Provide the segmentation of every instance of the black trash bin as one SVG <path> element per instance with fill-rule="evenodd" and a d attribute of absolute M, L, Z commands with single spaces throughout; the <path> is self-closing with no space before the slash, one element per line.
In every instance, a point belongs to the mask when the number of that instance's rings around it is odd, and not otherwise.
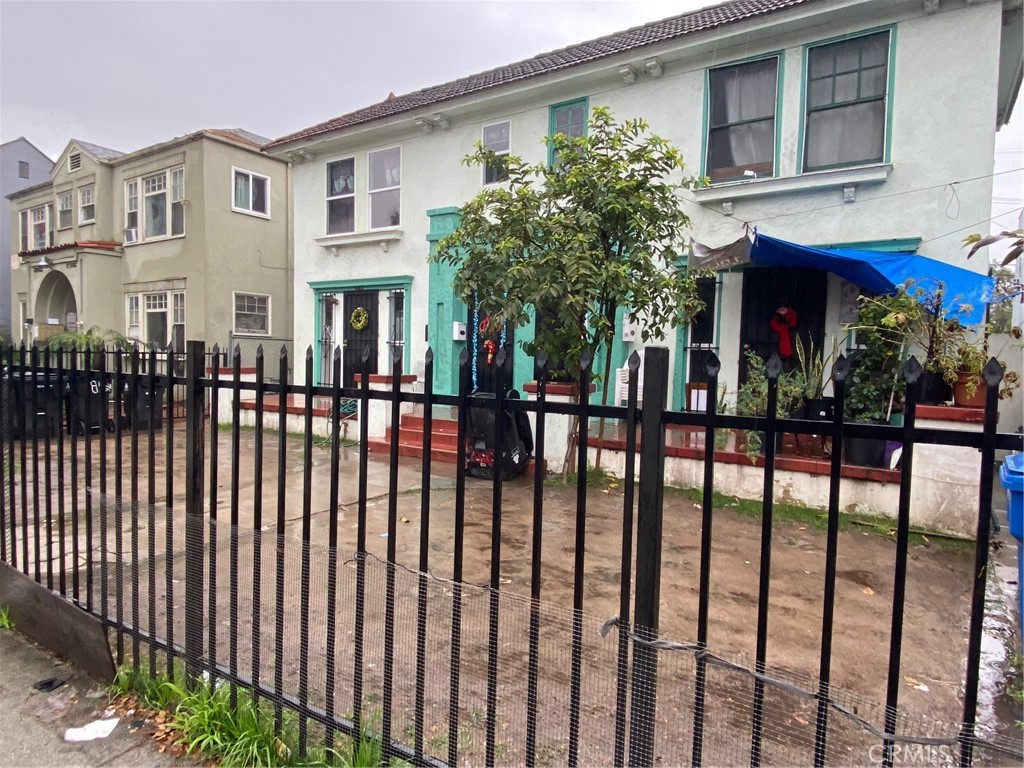
<path fill-rule="evenodd" d="M 158 430 L 162 428 L 164 381 L 156 378 L 150 391 L 149 375 L 142 375 L 135 379 L 134 388 L 130 379 L 125 384 L 123 409 L 129 427 L 135 430 L 148 430 L 152 419 L 153 429 Z"/>
<path fill-rule="evenodd" d="M 500 453 L 495 450 L 495 413 L 493 405 L 493 394 L 481 393 L 472 398 L 469 413 L 467 460 L 466 472 L 471 476 L 489 479 L 493 477 L 496 466 L 504 481 L 516 477 L 525 470 L 532 456 L 533 445 L 532 431 L 525 413 L 505 410 L 500 414 L 504 421 L 504 446 Z M 510 399 L 519 399 L 519 392 L 511 389 L 506 397 Z M 480 405 L 473 405 L 473 400 L 484 400 Z"/>
<path fill-rule="evenodd" d="M 80 435 L 105 429 L 109 432 L 114 432 L 114 423 L 109 414 L 109 400 L 112 388 L 109 377 L 105 382 L 98 371 L 86 370 L 69 373 L 69 380 L 65 386 L 67 431 Z"/>
<path fill-rule="evenodd" d="M 57 391 L 56 374 L 48 371 L 40 370 L 16 370 L 9 373 L 11 405 L 9 411 L 13 436 L 17 439 L 34 439 L 58 436 L 61 427 L 61 394 Z"/>

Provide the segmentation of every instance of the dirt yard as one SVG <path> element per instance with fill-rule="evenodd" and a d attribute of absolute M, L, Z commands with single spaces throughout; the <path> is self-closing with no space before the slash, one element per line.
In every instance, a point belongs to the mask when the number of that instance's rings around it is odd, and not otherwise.
<path fill-rule="evenodd" d="M 254 605 L 261 609 L 261 680 L 272 685 L 279 664 L 288 691 L 299 674 L 303 477 L 302 441 L 289 437 L 285 442 L 284 604 L 275 600 L 278 435 L 268 432 L 262 469 L 263 527 L 253 532 L 254 485 L 253 432 L 241 435 L 237 588 L 230 590 L 230 432 L 218 434 L 216 647 L 219 662 L 227 663 L 233 605 L 238 608 L 239 668 L 248 674 Z M 918 538 L 910 547 L 900 685 L 901 724 L 916 735 L 953 736 L 962 713 L 961 690 L 966 649 L 973 549 L 936 538 Z M 893 590 L 894 539 L 885 528 L 851 525 L 839 533 L 832 666 L 833 696 L 851 712 L 880 727 L 884 705 Z M 354 624 L 358 455 L 345 449 L 340 474 L 335 711 L 350 713 L 354 637 L 359 628 L 365 637 L 363 707 L 379 714 L 386 615 L 389 479 L 386 457 L 371 455 L 367 497 L 366 617 L 361 629 Z M 597 630 L 619 611 L 623 504 L 621 483 L 588 492 L 581 667 L 581 762 L 610 764 L 614 739 L 616 628 L 603 638 Z M 544 491 L 542 578 L 538 653 L 538 762 L 556 764 L 565 762 L 571 656 L 576 489 L 549 482 Z M 796 519 L 777 518 L 773 527 L 767 664 L 769 674 L 814 693 L 819 670 L 826 532 L 810 512 Z M 514 763 L 523 759 L 529 638 L 533 480 L 519 477 L 503 486 L 499 614 L 497 760 Z M 149 519 L 146 439 L 139 439 L 138 506 L 121 505 L 125 620 L 133 616 L 131 530 L 139 534 L 139 622 L 148 628 L 148 578 L 156 580 L 156 629 L 165 635 L 164 586 L 171 565 L 175 643 L 184 640 L 183 482 L 176 482 L 171 515 L 163 495 L 167 467 L 162 434 L 155 449 L 153 521 Z M 483 756 L 489 593 L 492 544 L 491 482 L 471 479 L 467 481 L 465 528 L 458 740 L 461 762 L 476 765 Z M 752 670 L 755 647 L 761 520 L 727 503 L 714 511 L 708 645 L 713 654 Z M 454 467 L 436 464 L 432 475 L 425 687 L 427 750 L 441 758 L 447 756 L 454 548 Z M 415 678 L 421 469 L 418 461 L 403 459 L 398 474 L 395 587 L 394 736 L 410 742 Z M 690 493 L 667 490 L 665 497 L 660 630 L 663 638 L 685 643 L 696 640 L 701 511 Z M 325 694 L 329 497 L 329 452 L 314 445 L 311 495 L 310 624 L 307 636 L 311 702 L 323 703 Z M 735 670 L 714 668 L 708 673 L 707 762 L 726 764 L 749 761 L 753 679 Z M 659 653 L 657 755 L 662 764 L 688 763 L 693 713 L 693 654 L 682 650 Z M 768 687 L 763 716 L 766 763 L 809 763 L 815 725 L 815 701 Z M 865 764 L 875 740 L 834 711 L 830 716 L 830 763 Z M 99 509 L 107 509 L 108 596 L 114 609 L 116 508 L 112 465 L 106 495 L 100 493 L 97 468 L 93 468 L 94 560 L 100 562 Z M 127 439 L 121 454 L 125 496 L 131 489 L 131 451 Z M 174 475 L 183 474 L 184 431 L 175 435 Z M 274 615 L 282 610 L 281 656 L 275 655 Z M 173 519 L 172 559 L 164 558 L 168 518 Z M 254 602 L 253 564 L 261 562 L 260 599 Z M 86 483 L 79 474 L 79 510 L 85 507 Z M 48 483 L 56 497 L 55 468 Z M 157 556 L 147 556 L 151 536 Z"/>

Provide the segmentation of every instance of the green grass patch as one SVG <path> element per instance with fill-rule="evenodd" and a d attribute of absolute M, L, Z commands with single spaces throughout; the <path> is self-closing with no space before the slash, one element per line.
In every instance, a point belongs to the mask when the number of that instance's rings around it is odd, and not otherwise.
<path fill-rule="evenodd" d="M 827 510 L 785 502 L 776 501 L 773 506 L 773 519 L 805 525 L 811 528 L 826 530 L 828 525 Z M 864 514 L 852 514 L 839 511 L 839 530 L 859 530 L 894 540 L 896 535 L 896 520 L 888 518 Z M 975 545 L 973 541 L 938 533 L 919 530 L 910 530 L 909 543 L 925 546 L 935 545 L 941 548 L 956 551 L 972 551 Z M 715 492 L 713 496 L 714 508 L 729 508 L 745 516 L 760 520 L 762 515 L 762 501 L 740 498 Z M 699 504 L 703 501 L 703 490 L 699 488 L 678 488 L 665 486 L 665 495 L 684 498 Z"/>
<path fill-rule="evenodd" d="M 274 730 L 274 705 L 265 699 L 256 699 L 248 689 L 238 688 L 234 707 L 231 701 L 230 686 L 223 682 L 213 685 L 200 679 L 190 690 L 184 684 L 184 669 L 176 664 L 174 681 L 162 672 L 154 678 L 149 677 L 147 663 L 141 663 L 139 669 L 127 664 L 119 669 L 110 687 L 111 698 L 133 695 L 145 708 L 170 712 L 169 727 L 177 732 L 177 739 L 189 753 L 225 766 L 266 766 L 270 768 L 312 767 L 333 768 L 366 768 L 386 765 L 378 723 L 379 715 L 364 720 L 359 739 L 341 737 L 336 749 L 312 748 L 301 758 L 297 750 L 297 715 L 285 708 L 281 731 Z M 403 760 L 391 759 L 390 766 L 406 765 Z"/>
<path fill-rule="evenodd" d="M 15 622 L 10 618 L 9 611 L 9 607 L 5 606 L 0 606 L 0 630 L 14 631 L 15 627 Z"/>

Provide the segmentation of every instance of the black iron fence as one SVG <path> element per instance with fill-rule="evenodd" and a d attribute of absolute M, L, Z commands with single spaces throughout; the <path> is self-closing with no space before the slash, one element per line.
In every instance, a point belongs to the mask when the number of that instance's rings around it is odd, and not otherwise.
<path fill-rule="evenodd" d="M 265 700 L 282 732 L 295 724 L 297 750 L 338 746 L 338 737 L 378 733 L 386 754 L 421 765 L 733 763 L 895 763 L 911 747 L 966 766 L 978 760 L 1020 760 L 1020 741 L 977 730 L 977 713 L 996 450 L 1021 450 L 1021 437 L 996 432 L 998 364 L 987 366 L 988 398 L 981 432 L 918 429 L 916 420 L 920 367 L 910 360 L 902 427 L 843 423 L 847 362 L 837 362 L 820 623 L 816 668 L 807 674 L 769 664 L 776 433 L 821 434 L 821 423 L 776 416 L 778 365 L 769 365 L 768 417 L 719 415 L 713 396 L 704 412 L 667 410 L 668 352 L 660 347 L 646 350 L 643 404 L 637 404 L 638 356 L 631 357 L 628 405 L 611 407 L 549 400 L 542 376 L 536 400 L 470 394 L 469 360 L 463 356 L 458 396 L 433 394 L 433 354 L 426 354 L 423 393 L 401 390 L 402 360 L 395 355 L 391 391 L 371 391 L 367 376 L 359 388 L 314 387 L 312 350 L 306 352 L 303 383 L 290 384 L 288 350 L 269 363 L 258 349 L 253 380 L 243 380 L 241 351 L 235 347 L 225 376 L 199 342 L 189 342 L 183 368 L 159 365 L 155 356 L 6 350 L 1 357 L 5 432 L 0 469 L 6 489 L 0 500 L 0 559 L 99 617 L 108 625 L 117 661 L 157 674 L 202 676 Z M 914 451 L 922 443 L 975 448 L 981 453 L 968 629 L 962 641 L 965 663 L 960 716 L 942 721 L 906 712 L 900 702 Z M 832 679 L 843 440 L 852 436 L 898 440 L 903 448 L 891 596 L 887 668 L 873 695 L 842 690 Z M 763 431 L 765 448 L 756 603 L 750 608 L 757 635 L 753 660 L 717 652 L 710 630 L 716 432 L 725 429 Z M 676 598 L 663 593 L 666 428 L 673 424 L 704 431 L 705 456 L 699 527 L 696 621 L 691 638 L 674 639 L 661 632 L 663 607 Z M 503 531 L 503 518 L 516 519 L 499 468 L 515 422 L 505 412 L 533 417 L 533 465 L 545 467 L 546 427 L 554 418 L 578 417 L 574 505 L 550 510 L 543 471 L 535 472 L 526 522 Z M 613 562 L 587 563 L 591 419 L 621 422 L 626 444 L 620 515 L 614 523 L 621 545 Z M 369 418 L 360 419 L 360 448 L 341 445 L 339 423 L 343 398 L 357 400 L 360 415 L 383 406 L 397 435 L 404 408 L 422 408 L 422 461 L 401 463 L 397 436 L 385 461 L 368 455 Z M 454 484 L 448 489 L 435 483 L 433 405 L 456 409 Z M 491 481 L 467 478 L 467 441 L 473 409 L 491 410 Z M 595 565 L 614 588 L 617 614 L 604 622 L 590 610 Z M 326 447 L 313 441 L 314 401 L 330 403 L 331 439 Z M 267 405 L 299 397 L 304 428 L 298 438 L 288 433 L 287 408 Z M 553 519 L 567 519 L 573 539 L 544 540 Z M 252 400 L 257 419 L 251 432 L 240 427 L 241 401 Z M 792 708 L 808 713 L 805 732 L 779 713 Z M 712 356 L 707 367 L 709 392 L 717 392 L 718 360 Z M 522 582 L 512 589 L 505 574 L 522 559 Z M 230 405 L 230 430 L 217 428 L 222 400 Z M 333 381 L 340 382 L 340 355 L 335 352 Z M 509 363 L 499 350 L 497 371 Z"/>

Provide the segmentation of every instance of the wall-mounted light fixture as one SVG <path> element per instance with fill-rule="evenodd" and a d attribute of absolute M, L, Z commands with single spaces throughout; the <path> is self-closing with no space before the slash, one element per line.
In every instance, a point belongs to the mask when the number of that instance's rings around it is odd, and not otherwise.
<path fill-rule="evenodd" d="M 652 77 L 660 77 L 663 73 L 663 65 L 659 58 L 655 57 L 647 60 L 645 63 L 645 69 L 648 75 Z"/>

